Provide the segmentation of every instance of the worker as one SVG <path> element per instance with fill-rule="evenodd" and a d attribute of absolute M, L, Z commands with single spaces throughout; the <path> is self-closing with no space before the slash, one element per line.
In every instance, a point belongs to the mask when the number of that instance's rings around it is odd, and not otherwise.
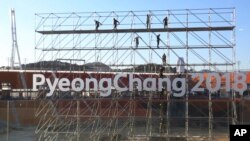
<path fill-rule="evenodd" d="M 160 40 L 160 34 L 159 34 L 155 37 L 157 37 L 157 48 L 159 48 Z"/>
<path fill-rule="evenodd" d="M 120 22 L 114 18 L 113 17 L 113 21 L 114 29 L 117 29 L 117 25 L 121 23 Z"/>
<path fill-rule="evenodd" d="M 166 64 L 167 60 L 167 59 L 165 52 L 162 56 L 162 63 L 165 64 Z"/>
<path fill-rule="evenodd" d="M 166 57 L 165 52 L 162 57 L 162 61 L 165 66 L 166 63 Z"/>
<path fill-rule="evenodd" d="M 138 48 L 139 44 L 139 38 L 140 38 L 142 37 L 139 36 L 135 37 L 134 41 L 135 39 L 136 48 Z"/>
<path fill-rule="evenodd" d="M 102 25 L 99 21 L 95 20 L 96 31 L 97 29 L 98 31 L 99 26 Z"/>
<path fill-rule="evenodd" d="M 163 72 L 164 74 L 165 67 L 161 67 L 160 70 L 159 77 L 162 78 L 163 76 Z"/>
<path fill-rule="evenodd" d="M 147 14 L 147 18 L 146 22 L 147 26 L 147 29 L 150 29 L 151 25 L 151 15 L 149 14 Z"/>
<path fill-rule="evenodd" d="M 164 28 L 167 28 L 168 26 L 168 17 L 165 17 L 163 20 Z"/>

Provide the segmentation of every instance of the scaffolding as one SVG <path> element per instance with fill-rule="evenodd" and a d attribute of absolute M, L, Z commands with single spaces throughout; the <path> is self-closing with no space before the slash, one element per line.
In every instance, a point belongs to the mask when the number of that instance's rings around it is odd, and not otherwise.
<path fill-rule="evenodd" d="M 172 97 L 170 92 L 163 91 L 138 92 L 136 85 L 132 92 L 123 93 L 113 90 L 111 97 L 105 98 L 98 96 L 97 92 L 92 96 L 84 96 L 90 92 L 77 93 L 72 91 L 66 92 L 55 91 L 54 96 L 40 101 L 36 116 L 40 118 L 37 128 L 38 140 L 144 140 L 170 140 L 174 138 L 181 138 L 189 140 L 198 135 L 210 140 L 217 136 L 213 130 L 217 126 L 233 124 L 237 123 L 237 117 L 234 91 L 230 98 L 215 100 L 210 92 L 205 99 L 196 99 L 190 98 L 190 72 L 199 71 L 219 72 L 228 71 L 235 71 L 236 54 L 235 27 L 235 8 L 211 8 L 207 9 L 154 10 L 142 11 L 129 11 L 58 13 L 42 13 L 36 14 L 36 61 L 70 61 L 70 65 L 77 64 L 79 59 L 85 62 L 83 66 L 95 62 L 95 70 L 86 69 L 72 70 L 64 75 L 59 75 L 60 70 L 52 69 L 51 78 L 64 76 L 96 78 L 106 76 L 103 74 L 133 73 L 135 78 L 145 79 L 143 75 L 154 78 L 159 76 L 159 67 L 164 67 L 165 69 L 162 77 L 168 77 L 172 79 L 178 76 L 186 79 L 186 93 L 184 97 L 179 99 Z M 180 57 L 184 57 L 186 73 L 178 74 L 170 68 L 175 68 L 180 64 L 176 63 Z M 226 105 L 226 111 L 221 115 L 215 115 L 214 109 L 220 104 Z M 98 69 L 96 62 L 105 64 L 110 68 L 105 71 Z M 45 86 L 38 91 L 39 95 L 43 95 L 47 91 Z M 162 56 L 165 52 L 167 61 L 162 63 Z M 73 95 L 73 100 L 65 100 L 64 97 Z M 114 19 L 118 20 L 119 24 L 114 28 Z M 196 105 L 207 105 L 207 109 L 203 109 Z M 41 65 L 39 69 L 43 70 L 45 65 Z M 167 22 L 163 21 L 167 16 Z M 101 24 L 97 26 L 95 21 Z M 227 132 L 228 128 L 222 130 Z"/>

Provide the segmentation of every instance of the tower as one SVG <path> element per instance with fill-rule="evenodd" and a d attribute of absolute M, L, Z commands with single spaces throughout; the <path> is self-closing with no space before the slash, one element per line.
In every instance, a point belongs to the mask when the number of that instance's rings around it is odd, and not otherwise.
<path fill-rule="evenodd" d="M 21 70 L 22 70 L 21 61 L 19 52 L 17 40 L 16 29 L 16 23 L 15 14 L 15 10 L 13 9 L 11 9 L 11 24 L 12 40 L 12 47 L 11 56 L 10 63 L 11 69 L 14 69 L 15 63 L 15 51 L 16 51 L 18 58 L 18 64 Z"/>
<path fill-rule="evenodd" d="M 18 65 L 20 70 L 23 70 L 20 57 L 18 46 L 17 39 L 16 30 L 16 26 L 15 11 L 14 9 L 11 9 L 11 24 L 12 40 L 12 46 L 11 57 L 10 62 L 11 60 L 10 65 L 12 70 L 16 68 L 14 68 L 15 66 L 15 51 L 16 51 L 18 59 Z M 22 71 L 20 71 L 20 77 L 23 89 L 27 89 L 27 85 L 26 82 L 25 77 Z"/>

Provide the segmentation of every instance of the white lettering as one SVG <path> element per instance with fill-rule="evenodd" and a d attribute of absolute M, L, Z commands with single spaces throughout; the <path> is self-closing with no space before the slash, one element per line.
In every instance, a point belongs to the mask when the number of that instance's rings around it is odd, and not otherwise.
<path fill-rule="evenodd" d="M 235 79 L 234 85 L 234 89 L 242 95 L 243 95 L 244 92 L 247 88 L 246 79 L 246 75 L 242 73 L 235 73 L 235 76 L 234 81 Z"/>
<path fill-rule="evenodd" d="M 211 92 L 215 92 L 219 90 L 221 85 L 221 81 L 220 77 L 218 73 L 209 73 L 207 79 L 206 78 L 206 83 L 207 89 Z M 214 77 L 216 82 L 212 82 L 212 78 Z M 213 89 L 212 84 L 215 83 L 216 83 L 215 87 Z"/>
<path fill-rule="evenodd" d="M 70 83 L 69 79 L 65 78 L 63 78 L 59 80 L 58 84 L 59 90 L 64 91 L 69 91 L 70 90 L 69 85 L 70 87 Z"/>
<path fill-rule="evenodd" d="M 114 79 L 114 87 L 115 87 L 117 91 L 122 92 L 122 91 L 126 91 L 129 89 L 127 87 L 121 88 L 118 83 L 119 78 L 123 77 L 127 77 L 126 76 L 125 74 L 117 74 Z"/>
<path fill-rule="evenodd" d="M 33 89 L 34 91 L 38 90 L 37 87 L 37 86 L 42 85 L 45 83 L 45 78 L 43 74 L 33 74 Z"/>
<path fill-rule="evenodd" d="M 196 78 L 198 75 L 198 80 L 199 80 L 197 84 L 196 82 L 196 84 L 192 89 L 191 91 L 194 92 L 194 91 L 197 92 L 203 92 L 204 90 L 204 88 L 200 88 L 201 85 L 204 80 L 204 78 L 202 74 L 200 73 L 196 74 L 198 73 L 194 73 L 193 75 L 192 73 L 192 78 Z"/>
<path fill-rule="evenodd" d="M 234 132 L 234 136 L 245 136 L 243 135 L 247 133 L 247 130 L 245 129 L 240 129 L 242 130 L 236 129 L 235 134 Z"/>
<path fill-rule="evenodd" d="M 155 91 L 156 89 L 156 79 L 154 78 L 146 78 L 143 82 L 143 89 L 147 91 Z"/>
<path fill-rule="evenodd" d="M 90 91 L 90 89 L 96 92 L 100 89 L 100 96 L 109 96 L 111 93 L 111 87 L 113 83 L 115 89 L 120 92 L 127 91 L 134 91 L 135 88 L 139 91 L 145 90 L 146 91 L 162 91 L 162 89 L 166 89 L 170 92 L 173 88 L 174 93 L 173 96 L 177 97 L 181 97 L 185 95 L 186 91 L 186 83 L 185 78 L 174 78 L 172 84 L 170 78 L 158 78 L 158 80 L 152 77 L 148 77 L 144 80 L 142 80 L 146 77 L 139 77 L 139 75 L 131 74 L 118 74 L 114 76 L 114 79 L 108 78 L 101 78 L 99 81 L 95 78 L 87 78 L 84 80 L 80 78 L 74 78 L 72 81 L 67 78 L 58 78 L 55 76 L 51 79 L 46 77 L 42 74 L 33 74 L 33 82 L 32 87 L 35 92 L 40 88 L 38 86 L 47 85 L 49 89 L 47 96 L 52 96 L 57 87 L 59 91 L 67 91 L 71 90 L 79 92 L 83 90 Z M 211 92 L 215 92 L 219 90 L 222 84 L 222 77 L 225 77 L 226 83 L 225 82 L 226 87 L 226 91 L 232 90 L 230 89 L 231 83 L 230 74 L 225 74 L 221 77 L 218 73 L 210 73 L 205 81 L 207 89 Z M 240 92 L 241 95 L 247 88 L 246 81 L 246 75 L 241 73 L 235 73 L 234 77 L 233 88 L 236 92 Z M 202 74 L 197 73 L 192 75 L 193 80 L 197 75 L 199 82 L 193 86 L 190 91 L 203 91 L 206 89 L 201 86 L 204 80 L 204 78 Z M 212 85 L 211 83 L 212 77 L 215 85 Z"/>
<path fill-rule="evenodd" d="M 47 96 L 52 96 L 52 95 L 55 90 L 56 86 L 58 83 L 59 79 L 57 78 L 54 79 L 53 85 L 52 86 L 51 82 L 49 78 L 46 78 L 46 81 L 49 87 L 50 91 L 51 92 L 47 93 Z"/>
<path fill-rule="evenodd" d="M 97 86 L 97 80 L 93 78 L 89 79 L 88 77 L 86 80 L 86 91 L 89 91 L 90 89 L 90 83 L 92 82 L 93 83 L 93 87 L 94 91 L 95 91 L 99 90 L 97 88 L 98 84 Z"/>
<path fill-rule="evenodd" d="M 241 129 L 241 133 L 243 134 L 241 134 L 242 136 L 247 133 L 247 130 L 245 129 Z"/>
<path fill-rule="evenodd" d="M 134 87 L 134 82 L 138 83 L 137 84 L 137 87 L 138 91 L 142 91 L 142 83 L 140 79 L 138 78 L 133 78 L 133 74 L 129 74 L 129 91 L 133 91 Z"/>
<path fill-rule="evenodd" d="M 167 87 L 167 91 L 171 91 L 171 83 L 169 78 L 159 78 L 158 81 L 158 91 L 162 91 L 163 88 Z"/>
<path fill-rule="evenodd" d="M 110 95 L 111 93 L 111 79 L 109 78 L 102 78 L 99 83 L 99 87 L 101 91 L 100 92 L 100 96 L 101 96 L 105 97 Z M 106 81 L 107 85 L 105 88 L 103 85 Z"/>
<path fill-rule="evenodd" d="M 185 85 L 186 83 L 185 82 L 185 78 L 176 78 L 173 80 L 173 84 L 172 85 L 174 90 L 177 91 L 182 91 L 179 93 L 175 93 L 172 95 L 176 97 L 180 97 L 184 96 L 186 87 Z"/>
<path fill-rule="evenodd" d="M 234 132 L 234 136 L 238 136 L 236 135 L 241 136 L 240 131 L 239 133 L 239 129 L 236 129 L 235 134 Z"/>
<path fill-rule="evenodd" d="M 84 81 L 83 80 L 79 78 L 75 78 L 72 82 L 71 85 L 73 90 L 79 92 L 83 90 L 84 88 Z"/>

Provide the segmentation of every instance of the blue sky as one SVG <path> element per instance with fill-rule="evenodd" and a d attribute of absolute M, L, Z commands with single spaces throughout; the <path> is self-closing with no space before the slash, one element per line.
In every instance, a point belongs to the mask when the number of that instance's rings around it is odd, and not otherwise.
<path fill-rule="evenodd" d="M 17 33 L 18 43 L 21 55 L 22 62 L 24 62 L 25 58 L 27 63 L 34 62 L 34 47 L 35 43 L 34 38 L 35 13 L 39 13 L 66 12 L 78 12 L 109 11 L 113 11 L 122 10 L 126 11 L 135 10 L 155 10 L 178 9 L 206 8 L 218 8 L 235 7 L 237 11 L 237 30 L 236 34 L 237 40 L 237 58 L 240 62 L 240 67 L 243 69 L 250 69 L 250 64 L 249 49 L 250 45 L 249 38 L 249 30 L 250 20 L 249 16 L 250 10 L 250 1 L 246 0 L 0 0 L 0 66 L 7 65 L 8 59 L 11 53 L 11 39 L 10 16 L 10 8 L 14 8 L 16 11 L 17 29 Z"/>

